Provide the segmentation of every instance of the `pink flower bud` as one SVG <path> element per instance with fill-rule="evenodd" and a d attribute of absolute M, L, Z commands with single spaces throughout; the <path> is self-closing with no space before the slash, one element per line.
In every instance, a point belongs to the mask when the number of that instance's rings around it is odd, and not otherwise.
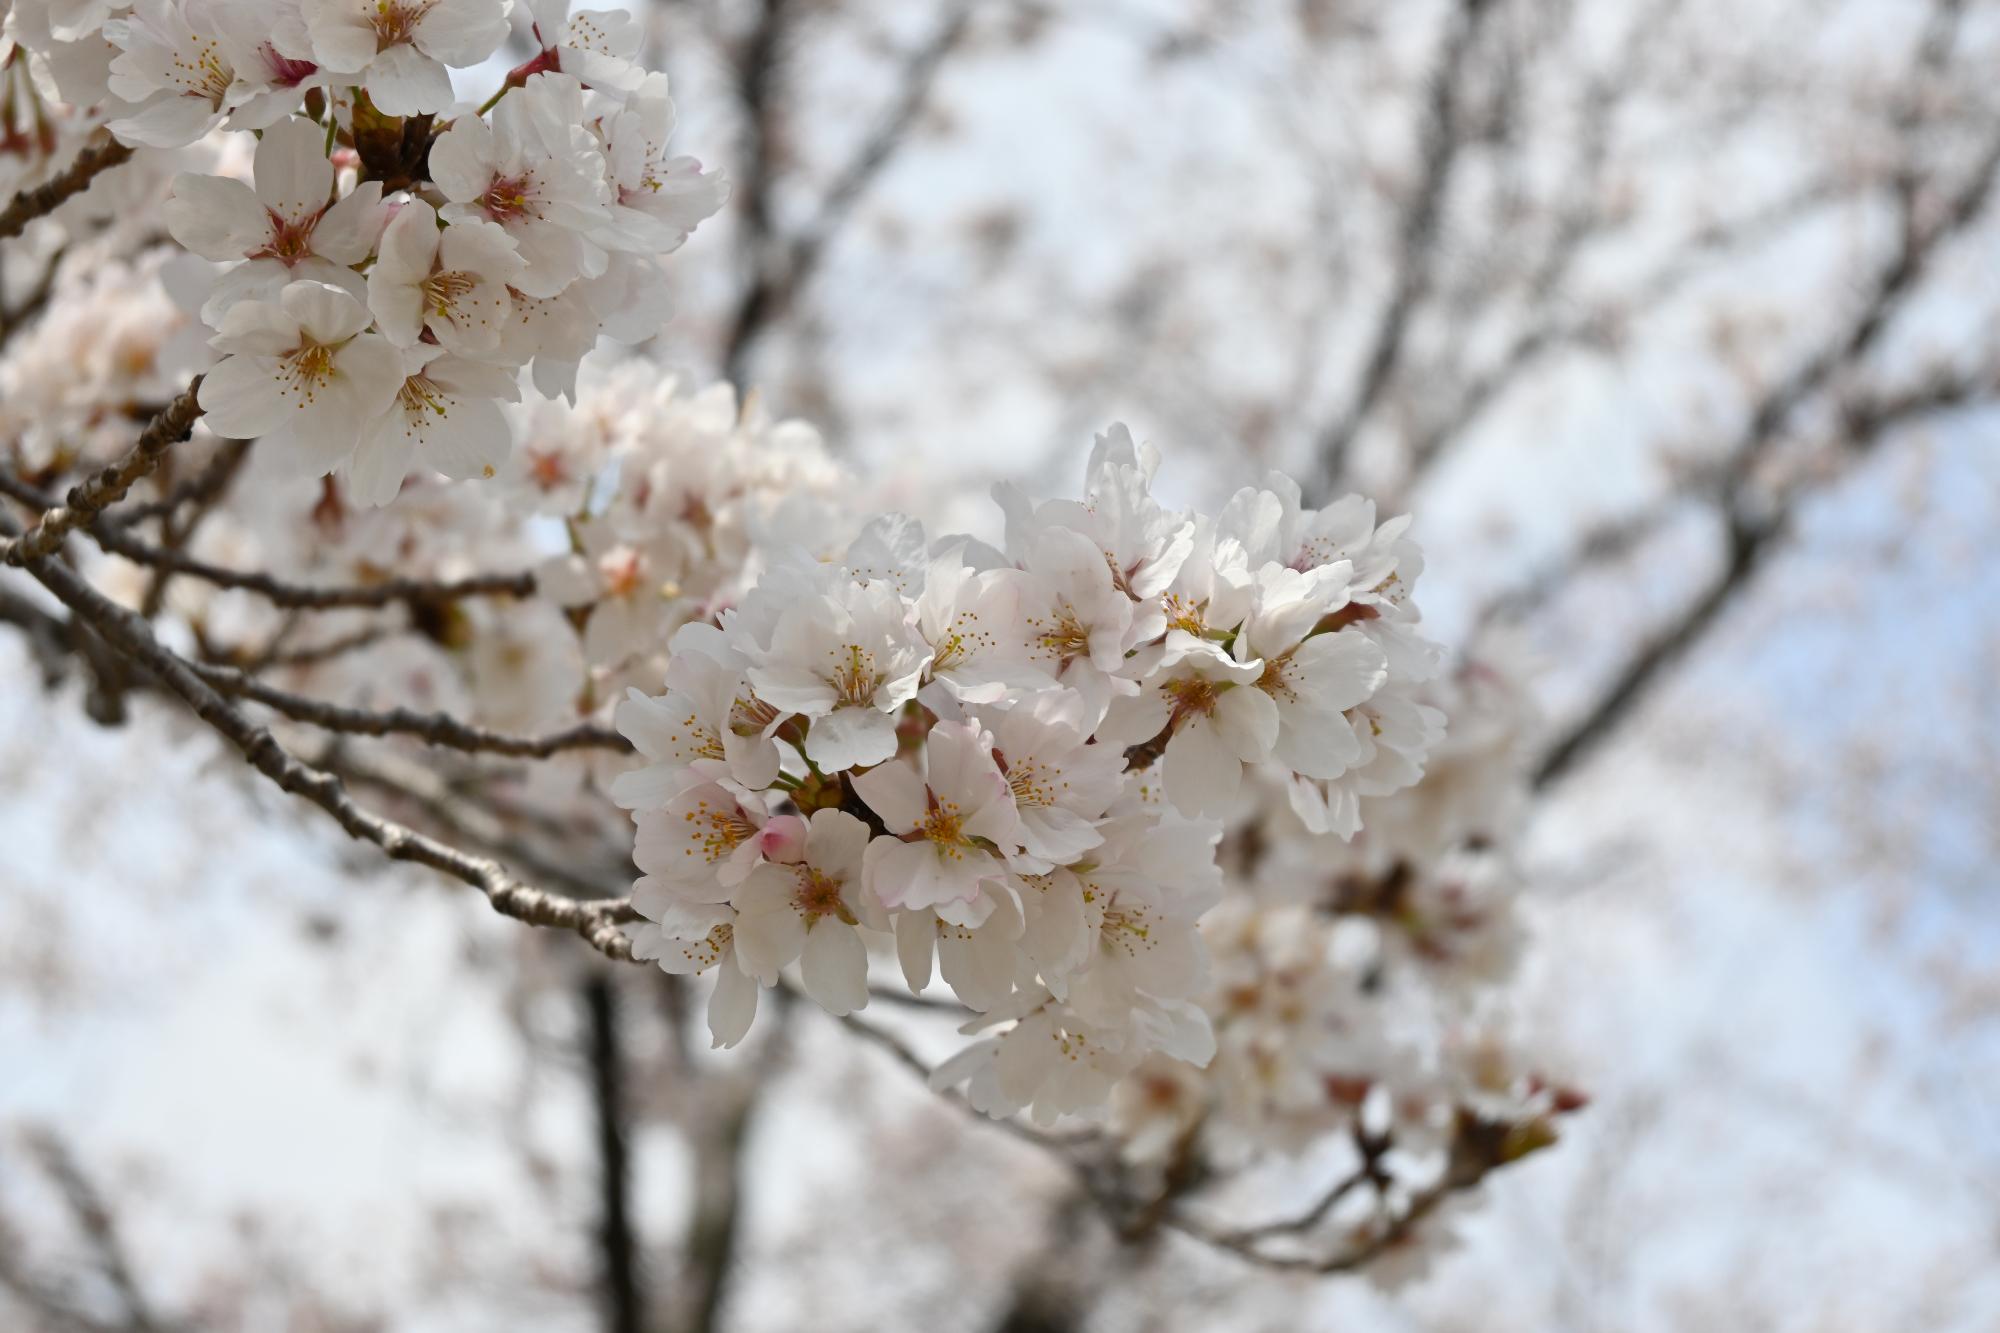
<path fill-rule="evenodd" d="M 781 815 L 769 819 L 757 835 L 760 854 L 767 860 L 780 862 L 795 863 L 803 859 L 808 825 L 805 820 L 795 815 Z"/>

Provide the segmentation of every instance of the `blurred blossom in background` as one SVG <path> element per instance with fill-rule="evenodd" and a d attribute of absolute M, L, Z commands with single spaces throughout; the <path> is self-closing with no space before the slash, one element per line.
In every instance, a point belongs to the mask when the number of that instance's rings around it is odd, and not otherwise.
<path fill-rule="evenodd" d="M 809 419 L 883 506 L 998 539 L 993 482 L 1065 494 L 1104 423 L 1122 419 L 1163 450 L 1162 499 L 1212 509 L 1271 468 L 1417 516 L 1426 627 L 1460 663 L 1495 664 L 1531 685 L 1521 1025 L 1590 1108 L 1566 1120 L 1562 1148 L 1496 1178 L 1423 1274 L 1276 1276 L 1167 1231 L 1124 1241 L 1083 1205 L 1057 1162 L 947 1105 L 812 1009 L 711 1056 L 686 993 L 649 969 L 581 969 L 574 938 L 520 929 L 446 886 L 297 820 L 214 742 L 139 704 L 118 731 L 89 722 L 74 682 L 47 696 L 22 638 L 0 636 L 0 1086 L 0 1327 L 39 1327 L 14 1283 L 53 1285 L 86 1329 L 587 1329 L 603 1327 L 604 1041 L 615 1036 L 629 1236 L 644 1329 L 884 1329 L 1986 1330 L 2000 1325 L 2000 114 L 2000 5 L 1988 0 L 1063 0 L 661 0 L 633 4 L 681 111 L 674 143 L 733 181 L 732 199 L 670 266 L 677 317 L 642 353 L 668 370 L 744 384 L 773 415 Z M 32 414 L 33 348 L 0 358 L 0 422 Z M 475 97 L 526 54 L 523 45 L 466 80 Z M 1278 1168 L 1236 1187 L 1299 1202 Z"/>

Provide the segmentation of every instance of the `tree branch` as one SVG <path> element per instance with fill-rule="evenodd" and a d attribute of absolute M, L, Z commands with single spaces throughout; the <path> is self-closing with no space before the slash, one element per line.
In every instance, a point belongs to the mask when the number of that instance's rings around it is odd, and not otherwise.
<path fill-rule="evenodd" d="M 202 376 L 196 376 L 182 393 L 146 426 L 131 451 L 70 491 L 63 506 L 47 510 L 36 525 L 19 538 L 0 543 L 0 559 L 16 567 L 55 553 L 70 530 L 90 523 L 104 509 L 120 500 L 139 479 L 153 470 L 169 447 L 187 439 L 201 411 L 197 398 Z"/>
<path fill-rule="evenodd" d="M 330 731 L 375 737 L 407 734 L 439 747 L 528 758 L 543 758 L 568 750 L 592 748 L 631 752 L 631 742 L 616 731 L 587 721 L 543 736 L 522 736 L 499 732 L 466 723 L 445 712 L 427 713 L 400 707 L 378 711 L 344 706 L 282 690 L 233 667 L 188 661 L 188 668 L 221 694 L 252 700 L 292 718 Z"/>
<path fill-rule="evenodd" d="M 0 240 L 16 237 L 33 221 L 52 212 L 71 197 L 87 189 L 99 174 L 129 160 L 134 149 L 107 136 L 104 140 L 83 149 L 69 167 L 42 185 L 17 193 L 0 213 Z"/>
<path fill-rule="evenodd" d="M 1430 76 L 1424 114 L 1419 133 L 1417 183 L 1403 211 L 1397 233 L 1392 291 L 1378 318 L 1349 401 L 1339 417 L 1321 434 L 1313 492 L 1325 497 L 1341 482 L 1353 440 L 1382 394 L 1399 359 L 1412 315 L 1430 285 L 1429 268 L 1446 187 L 1462 141 L 1457 122 L 1466 61 L 1491 0 L 1460 0 L 1449 20 L 1440 54 Z"/>
<path fill-rule="evenodd" d="M 594 975 L 583 985 L 583 996 L 590 1022 L 589 1057 L 597 1121 L 600 1179 L 600 1236 L 608 1333 L 642 1333 L 645 1323 L 638 1276 L 637 1247 L 630 1214 L 626 1119 L 616 997 L 610 976 Z"/>
<path fill-rule="evenodd" d="M 519 882 L 498 861 L 471 855 L 367 811 L 353 800 L 338 777 L 300 762 L 206 682 L 192 664 L 160 645 L 146 620 L 112 602 L 58 559 L 37 559 L 28 570 L 65 605 L 123 655 L 142 666 L 236 748 L 255 769 L 282 790 L 302 797 L 324 811 L 352 838 L 375 846 L 391 859 L 425 865 L 480 890 L 498 913 L 535 925 L 574 931 L 603 955 L 622 962 L 631 958 L 631 946 L 620 925 L 639 919 L 628 898 L 581 901 L 554 895 Z"/>
<path fill-rule="evenodd" d="M 756 338 L 803 290 L 866 190 L 903 146 L 934 85 L 941 66 L 967 30 L 975 0 L 952 0 L 947 13 L 931 36 L 907 56 L 890 109 L 834 178 L 813 221 L 786 246 L 780 259 L 770 256 L 772 226 L 768 213 L 771 66 L 777 37 L 774 0 L 747 51 L 740 87 L 753 127 L 753 154 L 747 154 L 746 174 L 755 182 L 746 192 L 746 224 L 752 232 L 747 246 L 754 264 L 750 285 L 740 302 L 724 349 L 725 378 L 740 385 L 748 353 Z"/>

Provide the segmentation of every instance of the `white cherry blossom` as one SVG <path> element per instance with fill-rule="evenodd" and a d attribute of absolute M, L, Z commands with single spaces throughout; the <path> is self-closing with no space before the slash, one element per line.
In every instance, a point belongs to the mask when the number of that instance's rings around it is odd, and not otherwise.
<path fill-rule="evenodd" d="M 602 145 L 610 192 L 607 220 L 596 238 L 609 249 L 656 255 L 678 249 L 701 222 L 716 213 L 728 197 L 728 184 L 715 172 L 705 172 L 693 156 L 668 156 L 667 145 L 675 127 L 675 112 L 664 75 L 652 75 L 621 105 L 607 109 L 592 123 Z"/>
<path fill-rule="evenodd" d="M 748 675 L 758 698 L 777 708 L 809 719 L 804 754 L 827 773 L 881 763 L 895 755 L 897 714 L 915 694 L 932 653 L 909 620 L 904 603 L 891 585 L 878 581 L 864 585 L 842 578 L 825 592 L 804 598 L 776 618 L 768 648 L 752 653 Z"/>
<path fill-rule="evenodd" d="M 633 893 L 634 908 L 647 920 L 632 931 L 632 953 L 637 960 L 654 961 L 669 975 L 684 976 L 715 972 L 715 980 L 706 1012 L 713 1046 L 719 1049 L 736 1046 L 747 1035 L 756 1015 L 759 985 L 738 961 L 735 943 L 735 912 L 726 904 L 682 903 L 642 880 Z"/>
<path fill-rule="evenodd" d="M 387 220 L 379 182 L 364 183 L 335 200 L 336 172 L 323 153 L 323 130 L 301 117 L 288 117 L 265 130 L 254 157 L 255 188 L 233 179 L 192 173 L 177 175 L 164 210 L 169 233 L 191 252 L 214 261 L 244 261 L 222 274 L 201 310 L 204 321 L 219 329 L 222 316 L 240 300 L 271 300 L 285 284 L 296 281 L 327 283 L 362 298 L 368 286 L 352 267 L 369 258 Z"/>
<path fill-rule="evenodd" d="M 753 696 L 743 674 L 693 646 L 696 636 L 716 633 L 706 625 L 688 625 L 678 631 L 666 676 L 667 693 L 654 699 L 633 688 L 615 713 L 618 729 L 631 740 L 647 764 L 618 776 L 610 792 L 621 805 L 634 809 L 665 803 L 683 773 L 729 777 L 747 789 L 761 790 L 770 786 L 780 772 L 779 746 L 771 737 L 786 716 Z"/>
<path fill-rule="evenodd" d="M 406 381 L 400 358 L 388 341 L 366 330 L 370 321 L 365 306 L 341 289 L 315 282 L 295 282 L 284 287 L 275 301 L 243 301 L 229 308 L 211 345 L 225 356 L 202 381 L 199 397 L 210 429 L 229 438 L 263 438 L 262 451 L 277 455 L 294 474 L 316 476 L 333 471 L 352 456 L 363 428 L 389 408 Z"/>
<path fill-rule="evenodd" d="M 785 856 L 803 840 L 806 825 L 795 815 L 772 815 L 764 798 L 721 783 L 696 779 L 658 810 L 638 813 L 634 862 L 645 873 L 641 880 L 665 884 L 676 897 L 692 902 L 725 902 L 765 856 Z"/>
<path fill-rule="evenodd" d="M 454 356 L 439 346 L 422 344 L 399 349 L 403 381 L 390 407 L 364 429 L 347 471 L 352 496 L 362 504 L 383 505 L 393 500 L 412 471 L 430 470 L 455 479 L 491 477 L 511 446 L 510 426 L 499 404 L 519 396 L 515 377 L 504 369 Z"/>
<path fill-rule="evenodd" d="M 892 908 L 940 908 L 940 915 L 959 924 L 978 924 L 977 904 L 984 882 L 1004 877 L 1007 867 L 1000 853 L 1013 845 L 1018 822 L 1010 792 L 993 756 L 991 739 L 974 724 L 940 721 L 930 730 L 924 750 L 928 768 L 921 774 L 907 762 L 886 763 L 852 779 L 854 788 L 895 837 L 874 840 L 868 847 L 868 885 L 882 904 Z"/>
<path fill-rule="evenodd" d="M 447 349 L 463 356 L 488 357 L 496 351 L 513 311 L 508 287 L 526 266 L 506 232 L 490 222 L 469 219 L 441 227 L 434 209 L 419 199 L 403 205 L 381 235 L 377 261 L 367 277 L 368 302 L 384 335 L 400 346 L 414 345 L 426 331 Z"/>
<path fill-rule="evenodd" d="M 1096 824 L 1123 790 L 1125 756 L 1116 745 L 1089 743 L 1094 724 L 1080 695 L 1064 690 L 1046 690 L 1005 708 L 980 709 L 977 719 L 991 731 L 995 760 L 1005 777 L 1017 811 L 1020 851 L 1015 864 L 1033 872 L 1073 863 L 1103 841 Z"/>
<path fill-rule="evenodd" d="M 303 0 L 301 8 L 312 59 L 347 83 L 360 83 L 377 109 L 390 116 L 406 116 L 445 110 L 453 100 L 447 66 L 470 67 L 490 56 L 507 37 L 506 4 L 501 0 Z"/>
<path fill-rule="evenodd" d="M 1276 741 L 1279 714 L 1270 695 L 1255 687 L 1266 669 L 1262 660 L 1239 661 L 1211 644 L 1190 640 L 1178 656 L 1168 656 L 1133 695 L 1113 699 L 1099 735 L 1126 745 L 1145 744 L 1165 734 L 1163 773 L 1167 795 L 1182 815 L 1219 817 L 1229 813 L 1237 795 L 1243 764 L 1267 760 Z"/>
<path fill-rule="evenodd" d="M 528 72 L 554 70 L 574 76 L 587 87 L 629 94 L 640 86 L 647 74 L 635 61 L 645 36 L 634 14 L 623 10 L 583 9 L 572 12 L 571 0 L 527 0 L 531 34 L 541 53 L 524 68 Z"/>
<path fill-rule="evenodd" d="M 815 811 L 795 857 L 768 860 L 750 873 L 732 899 L 737 909 L 736 942 L 741 965 L 766 985 L 776 984 L 781 969 L 798 960 L 801 980 L 808 996 L 830 1013 L 841 1016 L 867 1004 L 867 949 L 858 927 L 880 917 L 863 892 L 863 855 L 870 838 L 867 826 L 855 816 L 836 810 Z"/>
<path fill-rule="evenodd" d="M 428 163 L 434 180 L 448 201 L 440 211 L 447 222 L 483 220 L 499 225 L 515 242 L 526 266 L 512 285 L 528 297 L 555 298 L 575 279 L 603 272 L 605 252 L 591 238 L 607 220 L 603 153 L 583 124 L 580 84 L 566 74 L 538 74 L 502 99 L 489 122 L 476 117 L 461 117 L 433 142 Z"/>

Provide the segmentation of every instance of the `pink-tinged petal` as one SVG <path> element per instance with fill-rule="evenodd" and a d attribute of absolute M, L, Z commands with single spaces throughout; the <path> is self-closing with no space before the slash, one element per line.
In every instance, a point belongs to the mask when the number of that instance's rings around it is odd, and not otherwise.
<path fill-rule="evenodd" d="M 738 909 L 735 940 L 739 964 L 766 985 L 776 984 L 781 969 L 797 958 L 806 941 L 806 927 L 791 902 L 796 890 L 796 873 L 792 868 L 767 865 L 758 868 L 737 890 L 733 899 Z"/>
<path fill-rule="evenodd" d="M 814 813 L 810 822 L 805 851 L 805 858 L 823 874 L 836 881 L 858 883 L 861 874 L 863 859 L 870 837 L 867 825 L 853 815 L 840 810 L 822 809 Z"/>
<path fill-rule="evenodd" d="M 184 96 L 169 90 L 147 100 L 134 115 L 110 122 L 109 128 L 117 138 L 130 145 L 163 148 L 184 147 L 203 137 L 221 118 L 213 106 L 204 98 Z"/>
<path fill-rule="evenodd" d="M 812 720 L 805 744 L 806 755 L 823 771 L 829 773 L 884 763 L 894 757 L 898 746 L 895 716 L 869 708 L 848 707 L 838 709 Z"/>
<path fill-rule="evenodd" d="M 403 117 L 443 111 L 452 104 L 453 96 L 448 72 L 444 66 L 412 45 L 398 44 L 380 52 L 368 66 L 365 86 L 374 105 L 386 115 Z"/>
<path fill-rule="evenodd" d="M 747 674 L 758 698 L 781 711 L 802 713 L 812 716 L 831 710 L 836 700 L 835 691 L 817 674 L 804 668 L 784 665 L 751 668 Z"/>
<path fill-rule="evenodd" d="M 307 22 L 312 58 L 329 71 L 352 75 L 367 67 L 376 54 L 377 37 L 366 13 L 356 6 L 322 3 L 311 8 Z"/>
<path fill-rule="evenodd" d="M 859 934 L 855 929 L 833 918 L 823 918 L 809 930 L 800 960 L 802 981 L 807 994 L 829 1013 L 838 1016 L 864 1008 L 867 1002 L 867 952 Z"/>
<path fill-rule="evenodd" d="M 290 117 L 265 130 L 254 155 L 255 194 L 263 207 L 295 227 L 312 221 L 327 207 L 334 186 L 334 170 L 324 155 L 324 129 L 301 117 Z"/>
<path fill-rule="evenodd" d="M 219 330 L 228 328 L 230 313 L 245 303 L 265 306 L 279 312 L 278 298 L 284 287 L 294 279 L 292 270 L 276 260 L 260 259 L 241 262 L 219 273 L 213 281 L 200 312 L 204 323 Z M 290 345 L 295 338 L 295 325 L 288 319 L 284 319 L 286 339 L 284 345 L 268 348 L 274 352 Z M 232 347 L 221 350 L 242 350 Z"/>
<path fill-rule="evenodd" d="M 805 820 L 796 815 L 782 815 L 771 818 L 760 831 L 756 840 L 758 853 L 768 861 L 792 863 L 804 858 L 808 834 L 808 826 Z"/>
<path fill-rule="evenodd" d="M 338 382 L 351 397 L 353 407 L 359 414 L 359 420 L 372 420 L 394 402 L 404 382 L 403 359 L 396 348 L 376 334 L 364 333 L 354 337 L 341 348 L 337 356 Z M 366 313 L 359 303 L 347 298 L 351 307 Z"/>
<path fill-rule="evenodd" d="M 389 217 L 388 209 L 381 201 L 382 186 L 378 181 L 361 182 L 351 194 L 333 205 L 320 220 L 313 233 L 313 250 L 322 258 L 342 266 L 360 263 L 374 251 Z"/>
<path fill-rule="evenodd" d="M 1207 718 L 1193 717 L 1183 722 L 1167 745 L 1163 762 L 1163 775 L 1166 792 L 1178 812 L 1189 818 L 1221 818 L 1230 814 L 1240 785 L 1241 762 L 1233 747 L 1224 741 Z"/>
<path fill-rule="evenodd" d="M 737 1045 L 747 1033 L 755 1018 L 759 988 L 757 982 L 741 970 L 730 957 L 716 968 L 717 978 L 707 1011 L 707 1018 L 714 1048 L 728 1048 Z"/>
<path fill-rule="evenodd" d="M 1287 675 L 1296 677 L 1300 696 L 1315 706 L 1341 712 L 1367 700 L 1382 686 L 1388 675 L 1387 658 L 1382 648 L 1360 631 L 1339 631 L 1310 637 L 1293 652 Z"/>
<path fill-rule="evenodd" d="M 1221 692 L 1211 718 L 1219 736 L 1238 758 L 1248 763 L 1256 763 L 1268 758 L 1279 731 L 1279 718 L 1275 702 L 1263 691 L 1247 685 Z"/>
<path fill-rule="evenodd" d="M 492 183 L 495 148 L 492 130 L 484 121 L 474 117 L 460 117 L 451 128 L 433 142 L 427 162 L 433 181 L 444 193 L 447 199 L 459 204 L 466 204 L 481 197 Z"/>
<path fill-rule="evenodd" d="M 268 223 L 254 191 L 242 181 L 184 172 L 175 178 L 171 194 L 163 207 L 168 232 L 183 247 L 204 258 L 221 262 L 241 259 L 262 246 L 268 234 Z"/>
<path fill-rule="evenodd" d="M 279 428 L 293 413 L 288 403 L 273 385 L 280 371 L 275 358 L 244 354 L 227 356 L 205 376 L 198 395 L 209 429 L 224 438 L 255 439 Z"/>
<path fill-rule="evenodd" d="M 352 337 L 368 326 L 371 321 L 367 308 L 346 292 L 327 284 L 309 281 L 289 283 L 280 296 L 280 302 L 286 313 L 312 338 L 323 344 L 335 344 Z M 401 376 L 399 372 L 396 377 L 399 384 Z"/>
<path fill-rule="evenodd" d="M 475 66 L 493 54 L 507 37 L 508 29 L 505 7 L 495 0 L 443 0 L 424 13 L 412 34 L 415 44 L 427 54 L 446 64 L 461 68 Z"/>
<path fill-rule="evenodd" d="M 899 963 L 907 985 L 913 993 L 920 993 L 929 985 L 932 975 L 937 929 L 936 919 L 929 911 L 906 911 L 896 915 L 894 928 Z"/>
<path fill-rule="evenodd" d="M 901 833 L 913 830 L 923 821 L 927 804 L 925 782 L 912 765 L 901 762 L 890 762 L 852 777 L 851 781 L 856 791 L 892 832 Z"/>
<path fill-rule="evenodd" d="M 396 499 L 411 469 L 412 455 L 403 442 L 403 412 L 398 408 L 392 407 L 363 429 L 346 471 L 348 496 L 357 504 L 380 507 Z"/>

